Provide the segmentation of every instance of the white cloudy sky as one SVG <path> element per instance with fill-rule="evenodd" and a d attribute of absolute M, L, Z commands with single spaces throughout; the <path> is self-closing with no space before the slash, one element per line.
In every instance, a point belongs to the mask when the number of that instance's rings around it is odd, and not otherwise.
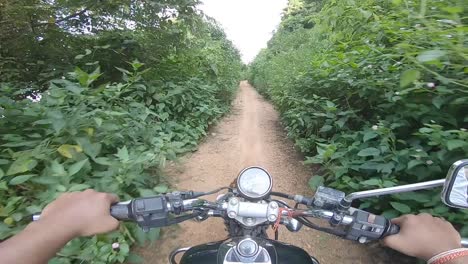
<path fill-rule="evenodd" d="M 287 4 L 287 0 L 202 0 L 203 4 L 200 7 L 206 14 L 216 19 L 224 28 L 228 38 L 233 41 L 236 46 L 241 52 L 243 61 L 249 64 L 262 48 L 266 47 L 267 41 L 271 38 L 273 29 L 275 30 L 281 19 L 281 13 Z"/>

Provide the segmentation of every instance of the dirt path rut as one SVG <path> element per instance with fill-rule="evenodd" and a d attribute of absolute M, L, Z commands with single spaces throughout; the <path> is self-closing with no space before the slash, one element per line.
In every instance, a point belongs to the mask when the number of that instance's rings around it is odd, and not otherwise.
<path fill-rule="evenodd" d="M 171 165 L 168 170 L 169 178 L 178 190 L 201 190 L 206 191 L 229 185 L 235 178 L 242 168 L 252 165 L 258 165 L 267 169 L 274 179 L 274 190 L 287 193 L 312 194 L 308 186 L 308 181 L 312 175 L 312 170 L 302 164 L 302 158 L 295 150 L 292 143 L 287 139 L 284 131 L 279 122 L 278 114 L 270 103 L 266 101 L 246 82 L 242 82 L 231 114 L 222 119 L 211 131 L 205 142 L 202 143 L 197 151 L 187 156 L 180 163 Z M 289 233 L 285 227 L 280 227 L 280 240 L 303 248 L 324 264 L 341 263 L 359 264 L 363 263 L 370 264 L 387 263 L 387 255 L 377 248 L 357 244 L 306 228 L 297 233 Z M 172 249 L 179 247 L 186 247 L 208 242 L 220 240 L 227 236 L 221 219 L 217 218 L 211 218 L 202 223 L 186 222 L 175 228 L 166 229 L 162 238 L 153 245 L 136 251 L 145 258 L 145 263 L 167 263 L 167 257 Z"/>

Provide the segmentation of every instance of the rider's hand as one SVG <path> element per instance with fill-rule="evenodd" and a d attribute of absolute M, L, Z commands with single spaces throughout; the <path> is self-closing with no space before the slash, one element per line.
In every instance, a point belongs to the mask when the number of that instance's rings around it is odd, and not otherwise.
<path fill-rule="evenodd" d="M 110 206 L 119 201 L 117 196 L 110 194 L 97 192 L 93 190 L 88 190 L 81 192 L 63 193 L 58 199 L 46 206 L 41 215 L 40 221 L 49 225 L 60 225 L 65 228 L 74 236 L 88 236 L 108 232 L 117 229 L 119 225 L 118 221 L 110 215 Z"/>
<path fill-rule="evenodd" d="M 424 213 L 417 215 L 406 215 L 392 220 L 392 223 L 399 225 L 401 229 L 399 234 L 389 236 L 384 239 L 384 244 L 389 247 L 408 255 L 422 259 L 427 260 L 440 253 L 461 247 L 461 238 L 459 234 L 450 223 L 440 218 L 434 217 L 429 214 Z"/>

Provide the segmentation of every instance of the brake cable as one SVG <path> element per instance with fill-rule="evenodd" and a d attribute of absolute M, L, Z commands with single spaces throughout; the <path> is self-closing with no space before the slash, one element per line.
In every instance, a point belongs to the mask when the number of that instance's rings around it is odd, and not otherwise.
<path fill-rule="evenodd" d="M 340 237 L 344 237 L 346 234 L 346 232 L 344 231 L 334 229 L 330 228 L 322 227 L 312 222 L 308 219 L 306 217 L 300 216 L 296 216 L 298 217 L 293 217 L 302 224 L 312 229 L 313 229 L 324 232 Z M 299 203 L 295 203 L 297 204 L 294 207 L 294 209 L 298 209 Z"/>
<path fill-rule="evenodd" d="M 188 220 L 195 218 L 203 214 L 202 212 L 195 212 L 193 213 L 184 215 L 176 217 L 170 220 L 169 221 L 170 225 L 180 223 L 185 221 Z"/>
<path fill-rule="evenodd" d="M 182 194 L 184 199 L 194 199 L 203 196 L 214 194 L 219 192 L 223 190 L 228 190 L 231 192 L 232 192 L 232 188 L 228 187 L 223 187 L 207 192 L 196 192 L 192 191 L 182 192 L 180 193 Z"/>

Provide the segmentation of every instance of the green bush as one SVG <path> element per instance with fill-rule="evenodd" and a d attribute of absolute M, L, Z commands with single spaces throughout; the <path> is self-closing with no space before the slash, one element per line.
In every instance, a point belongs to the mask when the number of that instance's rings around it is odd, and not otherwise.
<path fill-rule="evenodd" d="M 287 12 L 280 27 L 265 50 L 260 53 L 250 67 L 250 81 L 263 93 L 268 95 L 279 109 L 289 135 L 307 156 L 306 163 L 322 165 L 318 175 L 312 178 L 310 183 L 313 188 L 322 183 L 349 192 L 443 178 L 450 165 L 456 160 L 468 157 L 468 117 L 468 97 L 466 33 L 466 11 L 463 7 L 463 1 L 442 1 L 430 0 L 410 1 L 400 0 L 396 1 L 372 0 L 359 1 L 346 0 L 342 1 L 304 1 L 299 7 L 307 11 Z M 458 210 L 453 210 L 441 204 L 439 190 L 435 190 L 364 200 L 359 207 L 382 213 L 389 217 L 412 212 L 428 212 L 462 225 L 468 220 L 468 214 Z M 306 16 L 315 26 L 309 29 L 302 20 L 294 16 Z M 295 5 L 296 10 L 298 1 L 291 1 L 289 11 Z M 461 231 L 468 235 L 468 226 Z M 298 21 L 293 30 L 291 24 Z"/>
<path fill-rule="evenodd" d="M 77 191 L 89 188 L 118 194 L 121 200 L 167 192 L 169 187 L 164 183 L 161 172 L 167 160 L 173 160 L 180 154 L 195 150 L 199 141 L 205 134 L 209 126 L 227 111 L 237 88 L 242 68 L 239 53 L 214 21 L 196 10 L 196 0 L 177 0 L 144 2 L 131 0 L 94 1 L 50 1 L 23 0 L 5 2 L 0 5 L 0 242 L 22 230 L 31 220 L 31 214 L 39 212 L 62 192 Z M 72 240 L 50 263 L 113 263 L 139 259 L 128 251 L 133 243 L 155 242 L 159 234 L 159 228 L 144 234 L 135 224 L 124 224 L 119 231 L 110 234 Z M 111 244 L 120 242 L 120 251 L 112 250 Z"/>
<path fill-rule="evenodd" d="M 0 145 L 0 186 L 2 201 L 0 205 L 0 217 L 4 218 L 0 225 L 0 239 L 4 239 L 21 230 L 30 220 L 30 215 L 37 212 L 63 192 L 83 190 L 89 188 L 118 194 L 123 200 L 135 197 L 152 195 L 167 191 L 167 186 L 156 177 L 158 168 L 162 168 L 167 159 L 175 159 L 177 155 L 194 149 L 210 123 L 228 110 L 227 104 L 216 97 L 218 87 L 205 84 L 201 80 L 191 79 L 181 83 L 171 83 L 161 87 L 153 86 L 145 82 L 138 71 L 142 64 L 135 61 L 132 65 L 135 71 L 126 73 L 126 82 L 109 84 L 98 89 L 89 87 L 100 75 L 98 69 L 90 75 L 77 68 L 73 75 L 78 81 L 55 80 L 38 103 L 29 99 L 11 100 L 18 92 L 4 86 L 1 90 L 12 96 L 1 95 L 0 100 Z M 137 238 L 143 244 L 146 238 L 155 240 L 157 231 L 145 234 L 133 225 L 121 227 L 122 232 L 91 239 L 81 239 L 69 243 L 53 263 L 69 263 L 69 259 L 76 258 L 95 263 L 122 262 L 128 254 L 128 245 Z M 121 251 L 112 251 L 110 245 L 118 241 L 121 245 Z"/>

